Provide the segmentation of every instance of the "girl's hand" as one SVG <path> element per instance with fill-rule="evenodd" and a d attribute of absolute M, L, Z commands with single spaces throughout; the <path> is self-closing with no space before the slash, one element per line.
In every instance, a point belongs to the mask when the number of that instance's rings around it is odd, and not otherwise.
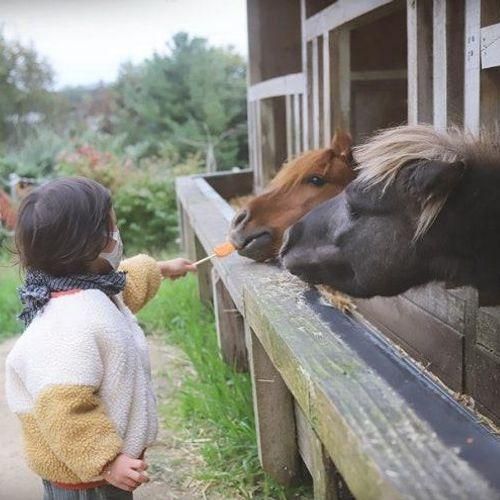
<path fill-rule="evenodd" d="M 116 458 L 105 467 L 102 474 L 104 479 L 109 483 L 116 487 L 126 491 L 132 492 L 133 491 L 142 484 L 148 482 L 149 478 L 146 472 L 145 472 L 148 467 L 144 460 L 139 459 L 135 459 L 125 454 L 119 454 Z"/>
<path fill-rule="evenodd" d="M 181 258 L 177 258 L 167 261 L 159 261 L 158 264 L 160 268 L 163 278 L 169 278 L 173 280 L 177 279 L 184 276 L 189 272 L 196 272 L 196 266 L 190 261 L 186 259 Z"/>

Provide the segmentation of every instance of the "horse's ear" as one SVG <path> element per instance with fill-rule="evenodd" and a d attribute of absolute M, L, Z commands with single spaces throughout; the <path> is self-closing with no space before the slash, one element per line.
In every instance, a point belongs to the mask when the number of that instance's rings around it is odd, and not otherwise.
<path fill-rule="evenodd" d="M 465 163 L 461 161 L 457 161 L 452 163 L 448 162 L 434 160 L 430 161 L 420 162 L 409 169 L 405 183 L 410 193 L 423 201 L 433 198 L 445 196 L 452 192 L 460 182 L 466 169 Z"/>
<path fill-rule="evenodd" d="M 332 139 L 331 148 L 335 154 L 348 161 L 352 158 L 352 150 L 351 152 L 352 144 L 352 139 L 351 135 L 347 132 L 339 128 L 338 127 Z"/>

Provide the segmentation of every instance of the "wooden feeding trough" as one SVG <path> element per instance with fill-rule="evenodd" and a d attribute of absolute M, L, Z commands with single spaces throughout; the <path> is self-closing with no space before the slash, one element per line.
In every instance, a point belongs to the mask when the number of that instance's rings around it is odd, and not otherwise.
<path fill-rule="evenodd" d="M 264 469 L 284 485 L 299 482 L 310 472 L 316 498 L 500 498 L 500 443 L 495 433 L 483 425 L 481 417 L 458 402 L 451 390 L 474 399 L 478 411 L 500 424 L 500 311 L 472 289 L 446 290 L 436 285 L 408 292 L 396 298 L 358 301 L 359 316 L 346 316 L 324 303 L 318 293 L 272 265 L 255 263 L 236 255 L 204 264 L 199 273 L 200 297 L 215 310 L 221 356 L 236 369 L 251 371 L 260 457 Z M 478 132 L 481 125 L 490 125 L 500 117 L 499 55 L 500 13 L 494 0 L 415 0 L 401 1 L 379 0 L 248 0 L 249 56 L 248 120 L 251 170 L 180 178 L 177 187 L 183 246 L 192 259 L 201 259 L 225 238 L 234 212 L 227 200 L 261 190 L 286 158 L 328 142 L 337 125 L 349 128 L 356 142 L 376 129 L 398 123 L 432 122 L 438 128 L 454 123 Z"/>

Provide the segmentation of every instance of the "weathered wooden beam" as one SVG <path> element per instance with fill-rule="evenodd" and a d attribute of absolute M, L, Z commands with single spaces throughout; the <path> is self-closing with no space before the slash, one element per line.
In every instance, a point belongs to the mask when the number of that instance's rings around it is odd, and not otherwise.
<path fill-rule="evenodd" d="M 180 209 L 179 214 L 181 230 L 182 240 L 182 247 L 184 252 L 188 259 L 192 260 L 196 260 L 195 241 L 195 235 L 190 221 L 188 212 L 184 210 L 181 204 L 179 204 Z"/>
<path fill-rule="evenodd" d="M 337 480 L 337 473 L 335 468 L 331 459 L 327 454 L 321 442 L 318 438 L 303 412 L 297 404 L 295 404 L 295 416 L 297 431 L 299 451 L 302 458 L 313 479 L 314 497 L 317 500 L 338 500 L 336 478 Z"/>
<path fill-rule="evenodd" d="M 479 0 L 465 0 L 465 41 L 464 109 L 464 125 L 467 130 L 475 134 L 479 134 L 480 126 L 480 25 L 481 5 Z"/>
<path fill-rule="evenodd" d="M 340 28 L 333 33 L 332 38 L 333 55 L 331 63 L 333 67 L 332 74 L 332 103 L 334 114 L 334 128 L 342 128 L 345 130 L 350 130 L 351 116 L 351 83 L 350 76 L 351 72 L 350 51 L 350 30 Z"/>
<path fill-rule="evenodd" d="M 314 38 L 312 41 L 312 79 L 311 83 L 312 87 L 312 131 L 313 137 L 312 144 L 314 149 L 318 149 L 320 141 L 320 114 L 319 91 L 319 66 L 318 43 L 318 38 Z"/>
<path fill-rule="evenodd" d="M 302 56 L 302 72 L 305 76 L 305 88 L 302 97 L 302 150 L 305 151 L 309 149 L 309 103 L 308 94 L 310 93 L 311 83 L 310 77 L 308 73 L 308 66 L 309 64 L 307 50 L 307 43 L 305 27 L 306 17 L 306 0 L 301 0 L 300 8 L 301 22 L 301 34 Z"/>
<path fill-rule="evenodd" d="M 257 100 L 255 103 L 254 115 L 255 125 L 255 165 L 256 167 L 254 179 L 255 179 L 254 188 L 257 192 L 265 187 L 265 183 L 263 170 L 262 137 L 262 128 L 261 105 L 261 101 Z"/>
<path fill-rule="evenodd" d="M 248 58 L 248 80 L 251 85 L 275 77 L 300 71 L 300 53 L 301 49 L 300 36 L 301 31 L 300 14 L 300 0 L 274 0 L 270 2 L 266 0 L 247 0 Z"/>
<path fill-rule="evenodd" d="M 467 498 L 473 497 L 486 499 L 495 494 L 487 482 L 465 458 L 457 453 L 443 437 L 451 432 L 457 441 L 470 439 L 477 444 L 486 435 L 477 426 L 474 416 L 465 417 L 464 410 L 450 397 L 428 382 L 424 406 L 434 412 L 433 425 L 421 417 L 417 404 L 404 399 L 410 389 L 410 371 L 399 371 L 397 350 L 393 354 L 394 386 L 382 374 L 388 365 L 380 372 L 374 371 L 375 364 L 367 365 L 369 359 L 384 354 L 386 348 L 364 345 L 362 327 L 355 327 L 355 322 L 326 306 L 317 306 L 324 315 L 320 317 L 300 299 L 300 285 L 277 274 L 244 285 L 245 318 L 302 409 L 339 471 L 356 498 Z M 500 445 L 492 435 L 483 449 L 485 460 L 492 460 L 492 446 L 500 459 Z M 331 313 L 332 331 L 325 323 Z M 464 419 L 457 428 L 455 418 Z M 419 392 L 424 387 L 418 384 L 414 388 Z M 442 426 L 444 434 L 435 426 Z"/>
<path fill-rule="evenodd" d="M 332 136 L 331 127 L 331 101 L 330 66 L 330 36 L 329 32 L 323 32 L 323 47 L 322 51 L 323 61 L 323 138 L 322 142 L 324 147 L 328 147 L 331 143 Z"/>
<path fill-rule="evenodd" d="M 227 290 L 216 269 L 212 269 L 212 276 L 214 305 L 219 351 L 223 360 L 237 371 L 242 372 L 248 371 L 248 359 L 245 341 L 245 335 L 244 320 Z"/>
<path fill-rule="evenodd" d="M 331 31 L 384 5 L 390 4 L 393 0 L 338 0 L 320 12 L 312 16 L 305 21 L 305 37 L 307 41 L 311 40 L 320 36 L 324 33 Z"/>
<path fill-rule="evenodd" d="M 442 130 L 446 129 L 447 125 L 447 110 L 448 106 L 447 101 L 448 97 L 447 74 L 448 67 L 447 40 L 447 0 L 434 0 L 433 5 L 433 93 L 434 97 L 433 102 L 433 119 L 435 128 Z"/>
<path fill-rule="evenodd" d="M 295 94 L 293 97 L 293 105 L 294 127 L 294 154 L 298 155 L 302 152 L 301 133 L 301 101 L 303 94 Z"/>
<path fill-rule="evenodd" d="M 253 85 L 248 88 L 248 100 L 251 102 L 274 97 L 299 93 L 304 92 L 305 86 L 305 78 L 303 73 L 297 73 L 274 78 Z"/>
<path fill-rule="evenodd" d="M 494 24 L 480 29 L 481 39 L 481 68 L 484 69 L 500 66 L 500 24 Z"/>
<path fill-rule="evenodd" d="M 407 25 L 408 47 L 408 124 L 414 124 L 422 122 L 431 123 L 433 116 L 432 67 L 432 3 L 427 0 L 407 0 Z"/>
<path fill-rule="evenodd" d="M 207 261 L 198 266 L 196 275 L 198 279 L 198 289 L 200 300 L 205 306 L 212 308 L 213 306 L 213 290 L 211 278 L 212 262 Z M 195 234 L 195 260 L 201 260 L 207 256 L 207 252 Z"/>
<path fill-rule="evenodd" d="M 286 119 L 286 133 L 287 159 L 290 159 L 293 155 L 294 148 L 293 145 L 293 114 L 292 101 L 293 95 L 285 95 Z"/>
<path fill-rule="evenodd" d="M 253 172 L 249 168 L 244 170 L 232 171 L 227 171 L 200 175 L 216 192 L 226 200 L 236 196 L 244 196 L 252 193 L 253 185 Z"/>
<path fill-rule="evenodd" d="M 256 166 L 255 155 L 256 153 L 255 148 L 255 129 L 254 108 L 254 104 L 247 99 L 247 115 L 248 137 L 249 165 L 249 167 L 253 172 L 253 176 L 255 176 Z"/>
<path fill-rule="evenodd" d="M 250 327 L 245 331 L 249 357 L 258 445 L 259 456 L 263 469 L 281 484 L 288 485 L 295 484 L 300 478 L 300 461 L 296 437 L 294 406 L 292 395 L 255 334 Z"/>
<path fill-rule="evenodd" d="M 368 70 L 370 71 L 352 71 L 350 75 L 351 81 L 369 81 L 392 80 L 405 80 L 407 77 L 407 70 L 384 70 L 374 71 Z"/>

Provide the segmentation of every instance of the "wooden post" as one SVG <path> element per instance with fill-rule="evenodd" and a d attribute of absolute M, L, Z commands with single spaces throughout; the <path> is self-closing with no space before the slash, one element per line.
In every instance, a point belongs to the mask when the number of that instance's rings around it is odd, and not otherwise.
<path fill-rule="evenodd" d="M 308 73 L 307 48 L 308 47 L 305 28 L 306 16 L 306 0 L 300 0 L 301 34 L 302 65 L 302 71 L 306 78 L 305 90 L 302 96 L 302 147 L 304 151 L 309 150 L 309 130 L 308 132 L 309 124 L 308 97 L 311 84 Z"/>
<path fill-rule="evenodd" d="M 184 253 L 188 259 L 192 260 L 196 260 L 195 239 L 195 235 L 190 223 L 188 214 L 179 202 L 179 215 L 181 230 L 182 244 L 182 248 Z"/>
<path fill-rule="evenodd" d="M 427 0 L 407 0 L 408 65 L 408 121 L 410 125 L 422 122 L 432 123 L 433 115 L 432 72 L 432 3 Z"/>
<path fill-rule="evenodd" d="M 220 354 L 223 360 L 237 371 L 242 372 L 248 371 L 248 359 L 245 341 L 244 319 L 240 313 L 215 268 L 212 268 L 212 274 L 213 292 L 218 342 Z"/>
<path fill-rule="evenodd" d="M 351 85 L 350 72 L 351 68 L 350 55 L 350 31 L 346 28 L 338 28 L 332 36 L 332 46 L 333 51 L 332 64 L 332 84 L 333 88 L 332 92 L 333 100 L 332 104 L 334 112 L 334 128 L 342 128 L 345 130 L 350 130 L 351 96 Z"/>
<path fill-rule="evenodd" d="M 213 294 L 211 278 L 211 273 L 212 265 L 210 261 L 207 261 L 199 266 L 197 271 L 199 292 L 199 296 L 202 303 L 208 307 L 213 308 Z M 195 260 L 199 260 L 207 256 L 207 255 L 201 243 L 197 237 L 195 237 Z"/>
<path fill-rule="evenodd" d="M 337 473 L 333 463 L 300 407 L 295 403 L 295 412 L 299 447 L 302 458 L 310 473 L 313 480 L 314 496 L 315 500 L 338 500 L 336 478 Z"/>
<path fill-rule="evenodd" d="M 312 76 L 311 80 L 312 90 L 312 114 L 313 112 L 312 121 L 313 147 L 315 149 L 319 148 L 320 142 L 320 99 L 319 92 L 320 88 L 319 81 L 319 61 L 318 38 L 314 38 L 312 41 L 312 54 L 311 58 L 312 66 Z"/>
<path fill-rule="evenodd" d="M 301 116 L 300 112 L 301 104 L 300 105 L 301 99 L 304 94 L 295 94 L 293 97 L 293 103 L 294 125 L 295 143 L 295 147 L 294 151 L 295 155 L 299 155 L 302 151 L 301 138 Z"/>
<path fill-rule="evenodd" d="M 246 325 L 245 332 L 252 381 L 253 399 L 258 444 L 259 456 L 263 469 L 279 483 L 285 485 L 295 484 L 300 478 L 300 461 L 296 437 L 296 431 L 293 398 L 281 376 L 275 367 L 252 329 Z"/>
<path fill-rule="evenodd" d="M 433 106 L 433 112 L 434 126 L 438 129 L 444 130 L 447 126 L 447 110 L 448 106 L 447 101 L 447 71 L 448 67 L 447 62 L 447 0 L 434 0 L 433 5 L 433 93 L 434 97 Z"/>
<path fill-rule="evenodd" d="M 324 147 L 330 146 L 332 137 L 331 128 L 331 120 L 330 97 L 331 88 L 330 83 L 330 35 L 328 31 L 323 32 L 323 143 Z"/>
<path fill-rule="evenodd" d="M 480 0 L 466 0 L 465 5 L 465 48 L 464 105 L 464 125 L 467 130 L 475 134 L 479 134 L 480 124 L 480 23 L 481 5 Z"/>
<path fill-rule="evenodd" d="M 254 118 L 255 147 L 255 164 L 256 168 L 255 175 L 255 188 L 257 191 L 263 189 L 265 185 L 265 182 L 263 178 L 263 171 L 262 148 L 262 130 L 261 107 L 261 101 L 257 100 L 255 103 Z"/>
<path fill-rule="evenodd" d="M 286 142 L 287 156 L 287 160 L 291 159 L 293 155 L 293 114 L 292 101 L 293 95 L 285 95 L 286 119 Z"/>

